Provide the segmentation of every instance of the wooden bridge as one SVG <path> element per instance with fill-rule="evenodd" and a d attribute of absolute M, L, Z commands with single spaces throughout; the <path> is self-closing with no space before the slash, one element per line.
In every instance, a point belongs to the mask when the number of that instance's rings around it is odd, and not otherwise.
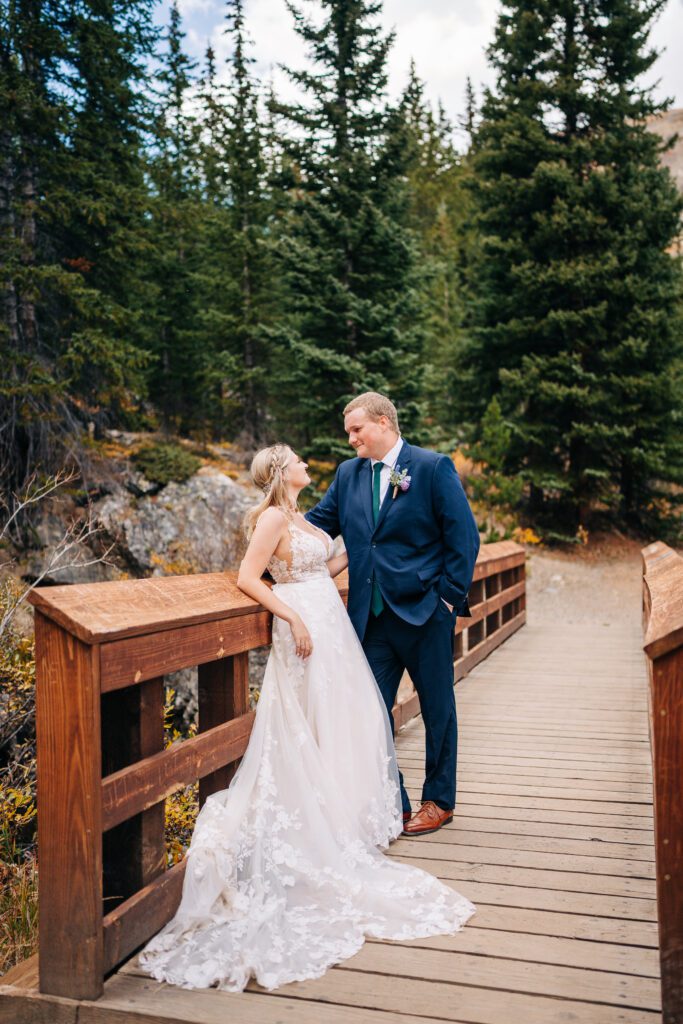
<path fill-rule="evenodd" d="M 400 943 L 368 941 L 360 952 L 316 981 L 290 985 L 270 994 L 253 985 L 243 994 L 184 990 L 156 983 L 137 969 L 134 952 L 172 915 L 178 900 L 184 865 L 165 870 L 162 802 L 172 792 L 199 777 L 201 798 L 227 784 L 248 739 L 253 717 L 248 708 L 247 650 L 269 641 L 270 617 L 241 594 L 228 574 L 51 588 L 35 594 L 38 686 L 40 953 L 8 974 L 0 985 L 0 1022 L 107 1024 L 326 1022 L 333 1024 L 413 1024 L 443 1021 L 477 1024 L 683 1024 L 683 560 L 663 544 L 644 549 L 644 640 L 627 616 L 586 626 L 532 613 L 526 627 L 524 551 L 506 542 L 482 549 L 472 593 L 473 619 L 458 621 L 456 644 L 460 732 L 458 809 L 453 824 L 431 836 L 393 843 L 389 854 L 431 870 L 474 901 L 478 913 L 460 934 Z M 163 750 L 163 674 L 195 664 L 199 666 L 199 736 Z M 417 801 L 423 762 L 423 733 L 415 696 L 407 688 L 395 710 L 399 760 Z M 657 828 L 653 821 L 653 764 Z"/>

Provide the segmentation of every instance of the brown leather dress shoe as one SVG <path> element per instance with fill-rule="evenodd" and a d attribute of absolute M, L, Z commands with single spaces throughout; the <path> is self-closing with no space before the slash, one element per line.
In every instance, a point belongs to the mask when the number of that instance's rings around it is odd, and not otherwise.
<path fill-rule="evenodd" d="M 404 825 L 411 820 L 412 812 L 413 811 L 405 812 L 404 810 L 403 815 L 403 823 Z"/>
<path fill-rule="evenodd" d="M 403 835 L 410 836 L 418 836 L 433 833 L 453 820 L 453 810 L 444 810 L 432 801 L 426 801 L 404 826 Z"/>

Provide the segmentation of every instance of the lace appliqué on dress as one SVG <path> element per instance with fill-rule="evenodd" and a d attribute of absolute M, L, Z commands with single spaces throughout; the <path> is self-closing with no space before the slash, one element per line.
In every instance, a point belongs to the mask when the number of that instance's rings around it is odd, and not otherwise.
<path fill-rule="evenodd" d="M 289 560 L 281 559 L 273 555 L 268 563 L 267 568 L 276 583 L 293 583 L 329 576 L 326 561 L 331 557 L 333 543 L 331 538 L 321 530 L 316 530 L 315 534 L 295 524 L 289 519 L 288 528 L 290 551 Z"/>

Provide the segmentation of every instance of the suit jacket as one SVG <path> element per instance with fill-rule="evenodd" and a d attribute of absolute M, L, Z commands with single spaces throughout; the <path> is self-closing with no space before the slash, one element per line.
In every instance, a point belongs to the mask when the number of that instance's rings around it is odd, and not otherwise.
<path fill-rule="evenodd" d="M 452 461 L 449 457 L 404 442 L 395 466 L 396 471 L 406 469 L 412 480 L 407 491 L 399 490 L 395 499 L 391 484 L 380 509 L 377 525 L 373 524 L 371 459 L 355 458 L 341 464 L 323 500 L 306 514 L 306 519 L 335 537 L 341 533 L 349 556 L 349 586 L 348 613 L 361 640 L 369 617 L 373 577 L 377 581 L 386 604 L 403 620 L 420 626 L 432 615 L 441 597 L 454 606 L 456 614 L 469 615 L 467 597 L 480 544 L 477 526 Z"/>

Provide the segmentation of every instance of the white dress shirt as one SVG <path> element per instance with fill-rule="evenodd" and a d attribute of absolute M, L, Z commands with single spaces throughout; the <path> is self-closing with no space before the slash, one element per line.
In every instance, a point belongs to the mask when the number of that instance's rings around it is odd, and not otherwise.
<path fill-rule="evenodd" d="M 400 435 L 394 446 L 388 451 L 382 460 L 382 469 L 380 475 L 380 507 L 383 502 L 389 487 L 390 475 L 396 463 L 404 441 Z M 373 474 L 375 464 L 381 460 L 371 459 L 371 463 L 373 468 Z"/>

